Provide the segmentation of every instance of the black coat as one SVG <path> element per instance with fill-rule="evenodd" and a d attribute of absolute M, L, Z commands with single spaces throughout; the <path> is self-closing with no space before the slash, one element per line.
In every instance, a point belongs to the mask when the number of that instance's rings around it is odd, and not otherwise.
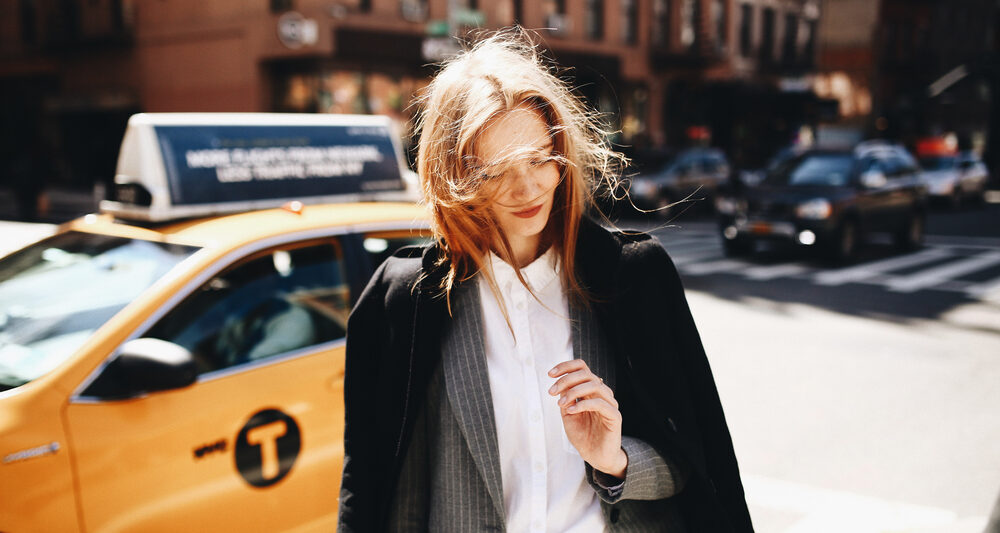
<path fill-rule="evenodd" d="M 752 532 L 752 526 L 730 436 L 709 364 L 689 309 L 677 270 L 661 245 L 646 234 L 611 233 L 586 218 L 581 223 L 576 255 L 578 276 L 593 299 L 591 305 L 599 323 L 605 324 L 616 362 L 618 381 L 616 395 L 623 418 L 623 434 L 641 438 L 679 465 L 688 482 L 675 498 L 691 532 Z M 381 265 L 362 294 L 348 324 L 345 388 L 345 451 L 340 504 L 340 531 L 375 532 L 385 529 L 390 501 L 417 413 L 426 395 L 427 382 L 439 360 L 441 328 L 450 317 L 439 287 L 445 267 L 434 267 L 439 249 L 434 244 L 421 249 L 405 249 Z"/>

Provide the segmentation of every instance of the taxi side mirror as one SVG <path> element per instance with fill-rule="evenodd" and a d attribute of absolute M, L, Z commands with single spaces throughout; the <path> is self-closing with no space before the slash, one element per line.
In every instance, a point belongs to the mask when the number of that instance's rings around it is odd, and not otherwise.
<path fill-rule="evenodd" d="M 154 338 L 140 338 L 126 342 L 121 348 L 117 356 L 107 364 L 99 376 L 84 393 L 84 395 L 108 399 L 121 399 L 134 397 L 140 394 L 182 388 L 193 384 L 197 378 L 197 368 L 191 352 L 177 344 Z"/>

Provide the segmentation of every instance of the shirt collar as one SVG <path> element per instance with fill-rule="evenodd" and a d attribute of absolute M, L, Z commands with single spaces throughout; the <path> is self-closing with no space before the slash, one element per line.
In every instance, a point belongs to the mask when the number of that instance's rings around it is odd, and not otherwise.
<path fill-rule="evenodd" d="M 537 258 L 531 263 L 521 269 L 521 273 L 533 291 L 543 290 L 551 282 L 558 277 L 559 267 L 559 257 L 554 246 L 550 246 L 547 251 Z M 492 251 L 489 251 L 489 263 L 498 287 L 504 288 L 513 283 L 520 283 L 513 267 L 504 261 Z"/>

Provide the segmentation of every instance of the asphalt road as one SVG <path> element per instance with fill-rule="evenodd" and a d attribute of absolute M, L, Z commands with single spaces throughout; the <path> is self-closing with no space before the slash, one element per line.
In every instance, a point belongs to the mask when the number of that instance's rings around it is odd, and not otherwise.
<path fill-rule="evenodd" d="M 853 263 L 835 268 L 799 255 L 774 251 L 749 259 L 725 259 L 710 218 L 682 217 L 666 227 L 655 221 L 619 221 L 619 226 L 649 229 L 663 242 L 681 272 L 693 312 L 714 370 L 742 469 L 751 510 L 758 531 L 780 533 L 867 532 L 980 532 L 1000 489 L 1000 386 L 1000 205 L 992 204 L 968 211 L 931 213 L 926 247 L 903 255 L 889 247 L 887 236 L 876 236 Z"/>
<path fill-rule="evenodd" d="M 711 219 L 687 216 L 665 226 L 659 221 L 621 221 L 618 226 L 650 230 L 664 243 L 684 278 L 689 301 L 713 367 L 741 466 L 748 499 L 757 530 L 766 533 L 979 533 L 1000 490 L 1000 411 L 1000 203 L 966 211 L 933 213 L 929 219 L 927 245 L 918 251 L 900 255 L 878 236 L 853 263 L 836 268 L 792 254 L 772 251 L 750 259 L 725 259 Z M 53 231 L 54 226 L 0 222 L 0 254 Z"/>

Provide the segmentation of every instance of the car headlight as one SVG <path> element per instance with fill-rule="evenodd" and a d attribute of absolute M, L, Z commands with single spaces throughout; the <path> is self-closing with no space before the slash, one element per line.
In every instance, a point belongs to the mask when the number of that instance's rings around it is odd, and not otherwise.
<path fill-rule="evenodd" d="M 656 187 L 650 180 L 633 180 L 630 190 L 630 194 L 637 195 L 641 197 L 647 197 L 652 196 L 655 192 Z"/>
<path fill-rule="evenodd" d="M 725 197 L 716 197 L 715 204 L 717 212 L 721 214 L 730 215 L 736 214 L 740 209 L 740 202 L 734 199 Z"/>
<path fill-rule="evenodd" d="M 828 200 L 822 199 L 814 199 L 801 204 L 797 206 L 795 212 L 797 217 L 805 219 L 824 219 L 829 217 L 832 211 L 832 207 Z"/>

